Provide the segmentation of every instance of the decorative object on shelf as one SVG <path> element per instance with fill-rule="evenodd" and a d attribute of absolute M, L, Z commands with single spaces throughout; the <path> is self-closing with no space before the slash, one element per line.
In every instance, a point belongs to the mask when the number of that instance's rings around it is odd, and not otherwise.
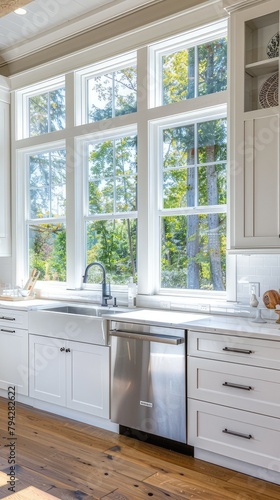
<path fill-rule="evenodd" d="M 250 306 L 253 307 L 258 307 L 259 302 L 257 298 L 255 293 L 252 293 L 250 300 Z"/>
<path fill-rule="evenodd" d="M 269 58 L 272 58 L 279 57 L 279 32 L 277 32 L 270 40 L 268 43 L 266 51 Z"/>
<path fill-rule="evenodd" d="M 278 106 L 278 98 L 279 74 L 280 73 L 276 72 L 266 79 L 266 80 L 261 87 L 259 93 L 259 102 L 262 108 L 266 108 Z"/>
<path fill-rule="evenodd" d="M 280 305 L 280 294 L 275 290 L 267 290 L 263 295 L 263 301 L 265 305 L 268 309 L 276 309 L 276 305 Z"/>

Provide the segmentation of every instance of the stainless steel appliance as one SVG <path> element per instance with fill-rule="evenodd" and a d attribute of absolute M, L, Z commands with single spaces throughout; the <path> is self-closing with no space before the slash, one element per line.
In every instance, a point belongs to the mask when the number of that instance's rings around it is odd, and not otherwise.
<path fill-rule="evenodd" d="M 183 443 L 187 442 L 186 435 L 186 355 L 185 330 L 130 323 L 111 321 L 110 336 L 112 368 L 111 369 L 111 420 L 118 424 Z"/>

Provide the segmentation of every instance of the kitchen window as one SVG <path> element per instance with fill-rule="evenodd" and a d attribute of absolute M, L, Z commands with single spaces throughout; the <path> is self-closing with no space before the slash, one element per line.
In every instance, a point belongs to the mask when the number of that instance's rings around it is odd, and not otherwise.
<path fill-rule="evenodd" d="M 59 78 L 38 84 L 18 92 L 18 100 L 22 105 L 18 105 L 17 135 L 19 139 L 25 137 L 33 137 L 65 129 L 66 121 L 66 106 L 65 83 L 64 78 Z"/>
<path fill-rule="evenodd" d="M 165 126 L 159 128 L 159 139 L 161 151 L 160 174 L 160 181 L 161 187 L 159 204 L 161 259 L 160 286 L 164 289 L 184 289 L 224 291 L 226 286 L 226 205 L 227 155 L 227 125 L 226 118 L 209 119 L 201 121 L 189 122 L 175 126 Z"/>
<path fill-rule="evenodd" d="M 47 281 L 66 281 L 66 230 L 65 219 L 66 181 L 66 167 L 65 148 L 30 153 L 26 155 L 27 189 L 28 208 L 27 212 L 26 229 L 26 245 L 28 249 L 28 265 L 29 269 L 36 268 L 40 273 L 40 279 Z"/>
<path fill-rule="evenodd" d="M 227 170 L 227 127 L 226 120 L 227 54 L 226 22 L 219 21 L 134 50 L 113 56 L 115 49 L 102 60 L 99 53 L 95 64 L 89 61 L 87 66 L 69 71 L 63 76 L 18 90 L 15 98 L 18 136 L 15 141 L 18 189 L 21 194 L 17 202 L 17 220 L 23 222 L 17 233 L 18 248 L 24 248 L 24 257 L 17 252 L 17 276 L 26 279 L 31 267 L 40 267 L 42 281 L 62 281 L 69 288 L 79 289 L 85 266 L 92 261 L 102 261 L 114 289 L 125 290 L 131 275 L 138 286 L 138 294 L 144 296 L 223 293 L 226 288 Z M 91 275 L 88 280 L 98 284 L 100 276 Z M 29 159 L 25 165 L 26 181 L 22 183 L 25 157 Z M 20 125 L 28 122 L 28 132 Z M 48 254 L 42 254 L 41 248 L 48 249 Z"/>
<path fill-rule="evenodd" d="M 110 135 L 105 141 L 90 141 L 84 145 L 86 161 L 87 180 L 86 207 L 86 263 L 97 261 L 102 262 L 110 276 L 111 284 L 127 284 L 130 276 L 136 279 L 137 269 L 136 247 L 137 242 L 137 138 L 135 134 L 126 134 L 114 136 Z M 91 272 L 96 274 L 95 267 Z"/>

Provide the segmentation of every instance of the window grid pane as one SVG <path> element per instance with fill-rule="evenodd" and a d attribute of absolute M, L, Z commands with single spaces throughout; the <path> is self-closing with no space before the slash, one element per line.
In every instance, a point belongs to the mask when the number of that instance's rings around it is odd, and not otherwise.
<path fill-rule="evenodd" d="M 61 87 L 52 91 L 29 97 L 28 104 L 29 136 L 31 137 L 64 129 L 65 127 L 65 88 Z"/>
<path fill-rule="evenodd" d="M 106 141 L 92 145 L 88 145 L 88 176 L 89 180 L 88 189 L 88 206 L 87 215 L 108 214 L 126 212 L 134 212 L 137 208 L 137 143 L 136 136 L 125 136 L 120 138 Z"/>
<path fill-rule="evenodd" d="M 66 164 L 65 149 L 50 151 L 29 156 L 29 219 L 48 218 L 52 218 L 65 216 L 66 194 Z"/>
<path fill-rule="evenodd" d="M 165 216 L 160 215 L 161 225 L 161 287 L 220 291 L 225 290 L 226 236 L 226 214 L 218 209 L 219 205 L 224 209 L 226 202 L 226 181 L 227 129 L 226 119 L 222 118 L 184 126 L 163 129 L 162 134 L 163 162 L 162 169 L 162 204 Z M 189 210 L 196 209 L 196 213 L 192 215 L 179 213 L 181 209 Z M 166 215 L 172 208 L 172 215 Z"/>
<path fill-rule="evenodd" d="M 55 223 L 32 224 L 28 225 L 28 245 L 29 251 L 28 253 L 29 269 L 37 269 L 40 273 L 40 280 L 47 281 L 66 281 L 66 228 L 65 224 L 59 222 Z"/>
<path fill-rule="evenodd" d="M 137 80 L 136 65 L 131 65 L 128 67 L 105 74 L 92 77 L 87 80 L 88 109 L 87 111 L 88 123 L 99 121 L 122 115 L 129 114 L 137 111 Z"/>
<path fill-rule="evenodd" d="M 203 95 L 207 95 L 225 90 L 227 87 L 227 38 L 222 38 L 199 45 L 179 50 L 167 55 L 163 55 L 161 59 L 162 89 L 162 104 L 166 105 L 188 99 Z"/>
<path fill-rule="evenodd" d="M 137 259 L 136 255 L 137 241 L 137 220 L 129 218 L 123 219 L 117 219 L 95 221 L 86 223 L 86 232 L 87 244 L 86 263 L 88 264 L 95 261 L 102 262 L 106 269 L 110 283 L 119 285 L 127 284 L 130 277 L 133 276 L 135 283 L 137 280 Z M 94 274 L 92 277 L 92 282 L 96 283 L 100 282 L 96 273 L 96 269 L 94 269 Z"/>

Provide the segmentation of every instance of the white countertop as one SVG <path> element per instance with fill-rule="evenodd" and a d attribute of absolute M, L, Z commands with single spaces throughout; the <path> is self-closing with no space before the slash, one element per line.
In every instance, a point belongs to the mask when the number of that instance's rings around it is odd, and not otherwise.
<path fill-rule="evenodd" d="M 246 318 L 235 316 L 210 314 L 190 312 L 172 311 L 153 309 L 137 309 L 127 312 L 118 312 L 115 308 L 113 316 L 108 309 L 108 314 L 103 315 L 104 319 L 115 321 L 123 321 L 131 323 L 139 323 L 165 327 L 180 328 L 199 331 L 251 337 L 256 337 L 271 340 L 276 340 L 280 341 L 280 325 L 274 321 L 268 320 L 267 323 L 257 323 L 253 322 L 252 318 Z M 59 305 L 74 302 L 70 301 L 43 299 L 32 299 L 34 300 L 10 301 L 2 300 L 0 303 L 1 308 L 27 311 L 35 309 L 43 309 L 49 306 Z M 87 307 L 96 306 L 96 304 L 90 304 L 86 303 Z M 74 304 L 85 305 L 79 302 Z"/>
<path fill-rule="evenodd" d="M 106 315 L 104 317 L 113 321 L 120 321 L 148 324 L 157 326 L 177 328 L 207 332 L 239 335 L 250 337 L 258 337 L 270 340 L 280 340 L 280 325 L 270 320 L 266 323 L 257 323 L 253 322 L 252 318 L 244 318 L 232 316 L 227 316 L 195 313 L 189 312 L 163 311 L 161 310 L 137 309 L 131 312 L 115 314 L 114 316 Z"/>
<path fill-rule="evenodd" d="M 61 304 L 62 302 L 63 301 L 44 299 L 29 299 L 25 300 L 0 300 L 0 308 L 11 309 L 25 310 L 27 311 L 29 310 L 42 308 L 47 307 L 50 305 Z"/>

